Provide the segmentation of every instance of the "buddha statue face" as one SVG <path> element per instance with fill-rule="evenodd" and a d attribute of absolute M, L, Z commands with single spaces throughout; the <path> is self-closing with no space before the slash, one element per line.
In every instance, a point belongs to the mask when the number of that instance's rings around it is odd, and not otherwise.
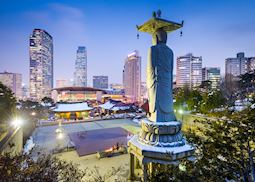
<path fill-rule="evenodd" d="M 162 43 L 166 44 L 167 40 L 167 34 L 164 30 L 160 29 L 159 29 L 153 34 L 152 38 L 153 36 L 152 43 L 153 45 L 160 44 L 158 43 Z"/>

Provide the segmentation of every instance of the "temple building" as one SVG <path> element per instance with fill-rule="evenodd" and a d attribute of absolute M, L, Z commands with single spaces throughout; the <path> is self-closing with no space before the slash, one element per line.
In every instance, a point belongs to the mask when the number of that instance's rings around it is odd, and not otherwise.
<path fill-rule="evenodd" d="M 89 112 L 94 108 L 87 106 L 89 105 L 85 102 L 81 103 L 59 103 L 53 111 L 55 113 L 55 117 L 59 119 L 76 120 L 83 120 L 88 118 L 89 116 Z"/>

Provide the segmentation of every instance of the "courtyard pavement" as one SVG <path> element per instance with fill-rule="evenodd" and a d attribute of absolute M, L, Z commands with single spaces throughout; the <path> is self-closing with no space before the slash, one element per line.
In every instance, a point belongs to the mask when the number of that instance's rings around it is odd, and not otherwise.
<path fill-rule="evenodd" d="M 114 119 L 112 120 L 105 120 L 81 123 L 67 124 L 61 126 L 64 130 L 63 134 L 56 134 L 55 130 L 60 127 L 58 125 L 50 126 L 44 126 L 36 128 L 32 135 L 34 143 L 36 145 L 34 150 L 33 151 L 34 154 L 38 153 L 54 153 L 59 150 L 65 148 L 73 146 L 73 144 L 70 139 L 69 136 L 70 133 L 77 132 L 93 130 L 107 128 L 121 127 L 132 133 L 137 133 L 140 128 L 138 124 L 133 122 L 129 119 Z"/>

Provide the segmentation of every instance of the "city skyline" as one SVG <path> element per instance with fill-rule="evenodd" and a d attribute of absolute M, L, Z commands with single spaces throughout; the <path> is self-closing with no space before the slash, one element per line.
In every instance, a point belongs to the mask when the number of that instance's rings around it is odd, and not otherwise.
<path fill-rule="evenodd" d="M 1 71 L 17 72 L 22 74 L 24 82 L 28 84 L 29 67 L 28 44 L 27 39 L 33 28 L 41 28 L 52 34 L 54 41 L 54 81 L 60 78 L 69 79 L 73 77 L 74 68 L 73 64 L 75 57 L 74 53 L 79 45 L 85 45 L 89 49 L 88 56 L 88 77 L 89 85 L 92 86 L 92 76 L 99 73 L 109 76 L 110 83 L 121 83 L 122 75 L 123 58 L 130 52 L 135 49 L 139 50 L 142 60 L 142 80 L 145 81 L 145 68 L 147 57 L 147 46 L 151 41 L 148 35 L 140 33 L 140 39 L 136 38 L 137 31 L 135 25 L 140 23 L 149 18 L 154 10 L 161 9 L 163 18 L 169 18 L 179 22 L 184 21 L 183 36 L 179 37 L 180 31 L 169 35 L 169 45 L 175 53 L 174 62 L 178 56 L 184 55 L 190 52 L 196 55 L 202 56 L 204 66 L 213 67 L 220 67 L 224 76 L 224 65 L 225 59 L 239 52 L 245 52 L 248 58 L 254 56 L 253 48 L 252 44 L 255 40 L 253 34 L 255 27 L 254 18 L 252 6 L 254 2 L 248 0 L 244 2 L 240 1 L 217 1 L 212 2 L 206 1 L 201 2 L 173 1 L 169 2 L 161 1 L 146 3 L 146 1 L 138 1 L 117 3 L 117 1 L 95 3 L 79 1 L 71 4 L 65 0 L 61 3 L 53 3 L 45 1 L 39 2 L 35 5 L 28 3 L 4 3 L 0 8 L 0 21 L 3 27 L 0 31 L 1 44 L 0 65 Z M 143 9 L 144 5 L 147 5 L 146 11 Z M 105 28 L 103 32 L 101 30 L 101 25 Z M 129 13 L 132 8 L 132 14 Z M 13 50 L 14 54 L 10 54 Z"/>

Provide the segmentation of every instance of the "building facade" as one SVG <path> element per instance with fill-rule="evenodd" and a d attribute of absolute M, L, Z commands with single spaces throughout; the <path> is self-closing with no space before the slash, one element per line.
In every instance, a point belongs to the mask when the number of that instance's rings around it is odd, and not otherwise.
<path fill-rule="evenodd" d="M 22 99 L 25 100 L 29 98 L 29 87 L 27 85 L 23 84 L 22 85 Z"/>
<path fill-rule="evenodd" d="M 249 60 L 249 71 L 254 71 L 255 69 L 255 57 L 250 57 Z"/>
<path fill-rule="evenodd" d="M 108 89 L 108 76 L 93 76 L 93 88 L 106 89 Z"/>
<path fill-rule="evenodd" d="M 121 90 L 123 90 L 124 89 L 123 84 L 116 83 L 112 83 L 111 85 L 110 83 L 110 89 Z"/>
<path fill-rule="evenodd" d="M 105 93 L 106 95 L 106 91 L 89 87 L 78 87 L 74 86 L 76 87 L 70 87 L 54 88 L 52 91 L 52 98 L 54 101 L 55 102 L 71 102 L 69 103 L 75 102 L 94 101 L 102 101 L 102 97 Z"/>
<path fill-rule="evenodd" d="M 30 55 L 30 88 L 29 86 L 30 94 L 30 98 L 34 100 L 40 100 L 44 97 L 50 97 L 51 95 L 51 90 L 53 87 L 53 40 L 51 35 L 44 30 L 40 29 L 34 29 L 30 38 L 29 57 Z"/>
<path fill-rule="evenodd" d="M 1 73 L 0 74 L 0 82 L 1 82 L 6 86 L 11 89 L 17 99 L 22 99 L 22 75 L 17 73 L 3 72 Z"/>
<path fill-rule="evenodd" d="M 244 53 L 242 51 L 241 53 L 237 53 L 237 57 L 235 58 L 227 58 L 225 61 L 225 77 L 231 77 L 231 80 L 235 80 L 239 78 L 237 77 L 248 72 L 249 70 L 249 58 L 245 57 Z"/>
<path fill-rule="evenodd" d="M 211 81 L 211 87 L 212 89 L 216 89 L 219 88 L 221 79 L 220 70 L 220 68 L 218 67 L 204 67 L 202 70 L 202 81 Z"/>
<path fill-rule="evenodd" d="M 56 81 L 56 88 L 64 87 L 68 87 L 73 86 L 73 79 L 59 79 L 57 80 Z"/>
<path fill-rule="evenodd" d="M 139 102 L 141 98 L 140 99 L 141 93 L 141 58 L 139 55 L 138 51 L 135 51 L 130 54 L 129 54 L 125 60 L 125 63 L 123 71 L 123 82 L 124 92 L 128 102 Z"/>
<path fill-rule="evenodd" d="M 79 46 L 76 53 L 75 69 L 74 76 L 74 86 L 78 86 L 85 87 L 87 86 L 87 52 L 86 47 L 83 46 Z"/>
<path fill-rule="evenodd" d="M 176 76 L 176 86 L 179 87 L 183 87 L 186 85 L 190 88 L 199 86 L 201 84 L 202 80 L 202 57 L 195 57 L 190 53 L 184 56 L 181 56 L 177 58 L 177 64 L 176 71 L 177 69 Z"/>

